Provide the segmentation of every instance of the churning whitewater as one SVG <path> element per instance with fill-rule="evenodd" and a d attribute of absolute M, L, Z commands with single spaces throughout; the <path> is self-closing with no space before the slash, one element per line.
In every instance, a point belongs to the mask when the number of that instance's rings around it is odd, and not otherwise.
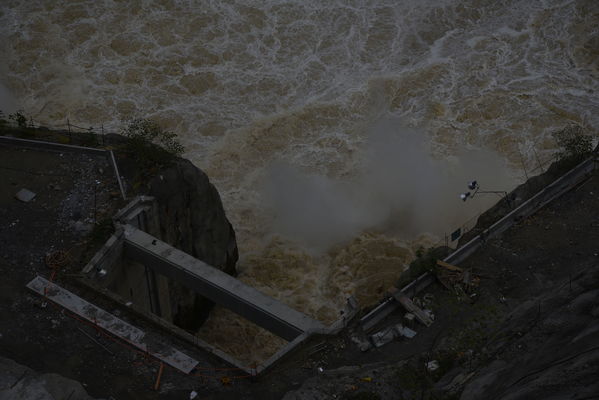
<path fill-rule="evenodd" d="M 60 125 L 68 118 L 80 126 L 100 126 L 116 131 L 134 117 L 150 117 L 181 136 L 189 159 L 206 171 L 220 192 L 229 217 L 235 227 L 242 256 L 239 267 L 241 280 L 327 323 L 337 318 L 348 296 L 354 293 L 363 306 L 374 301 L 396 280 L 419 246 L 430 246 L 496 199 L 483 198 L 464 204 L 457 197 L 468 180 L 477 179 L 490 190 L 508 190 L 522 181 L 525 169 L 531 169 L 554 150 L 551 132 L 573 122 L 594 132 L 599 122 L 599 3 L 595 0 L 446 0 L 278 1 L 266 0 L 80 1 L 4 0 L 0 6 L 0 104 L 9 112 L 19 108 L 43 124 Z M 279 345 L 271 336 L 223 311 L 208 321 L 199 334 L 210 341 L 235 336 L 233 343 L 220 342 L 220 346 L 244 360 L 261 360 Z"/>

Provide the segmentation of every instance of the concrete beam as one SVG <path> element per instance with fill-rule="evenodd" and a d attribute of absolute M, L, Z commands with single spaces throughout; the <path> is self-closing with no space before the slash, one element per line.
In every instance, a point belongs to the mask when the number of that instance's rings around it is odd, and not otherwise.
<path fill-rule="evenodd" d="M 72 312 L 130 344 L 181 371 L 188 374 L 197 366 L 198 361 L 175 349 L 163 343 L 160 338 L 150 335 L 100 308 L 90 303 L 69 291 L 49 281 L 42 277 L 38 276 L 26 285 L 29 289 Z"/>
<path fill-rule="evenodd" d="M 306 315 L 293 309 L 213 267 L 181 251 L 128 224 L 125 228 L 125 237 L 124 249 L 126 257 L 141 263 L 167 277 L 183 284 L 202 295 L 281 337 L 286 340 L 292 341 L 305 332 L 325 329 L 322 324 Z"/>
<path fill-rule="evenodd" d="M 160 224 L 158 216 L 157 204 L 153 196 L 137 196 L 124 207 L 117 212 L 112 218 L 114 223 L 124 225 L 129 224 L 153 235 L 158 235 L 160 230 Z"/>

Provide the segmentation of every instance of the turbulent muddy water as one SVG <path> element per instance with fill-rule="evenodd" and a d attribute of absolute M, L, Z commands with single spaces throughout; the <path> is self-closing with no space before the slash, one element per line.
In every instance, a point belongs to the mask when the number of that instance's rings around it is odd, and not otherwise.
<path fill-rule="evenodd" d="M 151 117 L 180 135 L 187 149 L 186 156 L 207 172 L 221 193 L 228 215 L 236 229 L 242 256 L 239 267 L 241 279 L 326 323 L 335 320 L 349 295 L 354 294 L 363 305 L 373 302 L 392 285 L 419 246 L 430 246 L 497 199 L 481 196 L 463 204 L 458 197 L 468 180 L 477 178 L 485 190 L 509 190 L 554 150 L 550 132 L 572 122 L 594 131 L 599 118 L 599 3 L 595 0 L 563 1 L 498 0 L 226 1 L 17 1 L 3 0 L 0 4 L 0 106 L 9 111 L 20 108 L 39 122 L 60 126 L 68 119 L 81 126 L 100 126 L 117 131 L 132 117 Z M 223 311 L 209 321 L 199 334 L 247 361 L 264 359 L 280 343 L 267 334 Z"/>

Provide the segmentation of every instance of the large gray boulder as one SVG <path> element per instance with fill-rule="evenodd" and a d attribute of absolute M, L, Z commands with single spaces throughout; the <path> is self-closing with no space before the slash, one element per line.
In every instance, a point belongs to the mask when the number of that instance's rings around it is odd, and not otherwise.
<path fill-rule="evenodd" d="M 218 191 L 210 182 L 207 175 L 187 160 L 177 159 L 172 165 L 152 178 L 148 185 L 148 194 L 156 198 L 158 205 L 161 231 L 159 236 L 162 240 L 204 262 L 231 275 L 236 275 L 235 267 L 238 257 L 238 253 L 234 230 L 226 217 Z M 181 285 L 172 285 L 170 292 L 174 323 L 182 328 L 191 332 L 196 331 L 206 318 L 212 306 L 212 302 Z"/>

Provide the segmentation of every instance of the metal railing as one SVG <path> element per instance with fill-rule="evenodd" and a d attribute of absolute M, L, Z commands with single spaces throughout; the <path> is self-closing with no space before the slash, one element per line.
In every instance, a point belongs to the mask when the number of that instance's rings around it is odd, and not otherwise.
<path fill-rule="evenodd" d="M 72 123 L 68 116 L 64 124 L 54 124 L 37 121 L 32 117 L 19 114 L 25 118 L 21 122 L 17 122 L 16 118 L 10 118 L 10 116 L 0 115 L 3 120 L 3 125 L 13 128 L 20 128 L 25 129 L 29 128 L 34 129 L 46 128 L 55 131 L 68 135 L 69 139 L 69 143 L 73 143 L 73 138 L 81 137 L 81 135 L 86 134 L 97 137 L 101 141 L 101 145 L 104 146 L 104 142 L 105 134 L 110 133 L 105 131 L 104 123 L 102 123 L 98 126 L 90 126 L 86 128 L 77 124 Z"/>
<path fill-rule="evenodd" d="M 549 167 L 553 163 L 559 160 L 557 151 L 549 156 L 542 159 L 538 156 L 538 152 L 532 146 L 528 151 L 527 156 L 534 155 L 534 159 L 532 160 L 533 166 L 528 165 L 532 161 L 526 162 L 524 157 L 520 152 L 521 166 L 523 174 L 520 178 L 520 181 L 517 186 L 526 183 L 530 178 L 544 173 Z M 477 213 L 460 224 L 449 232 L 445 231 L 443 237 L 439 239 L 436 243 L 431 246 L 432 248 L 443 246 L 455 248 L 457 246 L 459 239 L 476 227 L 479 218 L 489 210 L 485 210 Z M 504 199 L 499 199 L 496 204 Z M 530 157 L 525 158 L 530 160 Z M 493 207 L 492 205 L 489 209 Z"/>

